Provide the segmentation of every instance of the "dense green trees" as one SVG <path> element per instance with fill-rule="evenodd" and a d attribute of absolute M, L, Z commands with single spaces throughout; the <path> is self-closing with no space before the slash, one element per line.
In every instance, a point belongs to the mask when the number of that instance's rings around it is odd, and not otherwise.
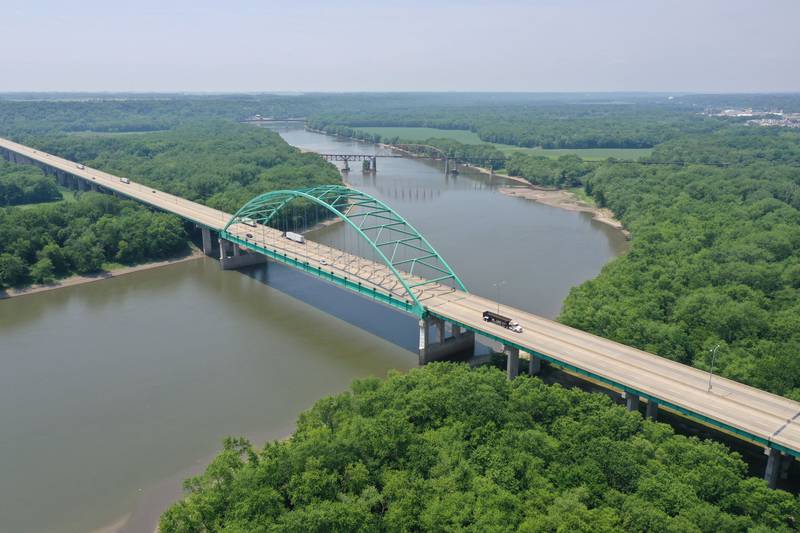
<path fill-rule="evenodd" d="M 572 290 L 564 305 L 561 320 L 571 325 L 690 364 L 708 369 L 710 349 L 720 343 L 717 367 L 721 373 L 755 386 L 800 400 L 800 194 L 800 136 L 796 133 L 739 127 L 704 138 L 678 139 L 655 148 L 653 160 L 708 161 L 731 166 L 619 164 L 607 163 L 585 178 L 587 190 L 602 205 L 611 208 L 633 233 L 630 252 L 608 265 L 598 277 Z"/>
<path fill-rule="evenodd" d="M 255 195 L 277 189 L 305 187 L 327 183 L 340 183 L 341 179 L 335 168 L 315 155 L 300 152 L 283 141 L 277 133 L 260 128 L 221 121 L 192 122 L 170 131 L 112 136 L 78 135 L 49 137 L 33 141 L 34 145 L 46 151 L 122 176 L 127 176 L 165 191 L 227 211 L 233 212 Z"/>
<path fill-rule="evenodd" d="M 72 273 L 86 274 L 100 270 L 104 262 L 116 262 L 130 264 L 165 258 L 187 251 L 187 236 L 181 221 L 176 216 L 151 212 L 130 201 L 123 201 L 110 196 L 96 193 L 85 193 L 75 202 L 61 202 L 23 210 L 14 208 L 0 209 L 0 288 L 33 283 L 47 283 Z"/>
<path fill-rule="evenodd" d="M 725 124 L 722 120 L 698 115 L 693 109 L 671 104 L 638 101 L 624 104 L 609 102 L 599 103 L 567 104 L 552 102 L 539 102 L 536 106 L 521 102 L 507 103 L 489 102 L 474 106 L 439 106 L 405 109 L 364 110 L 315 115 L 309 123 L 312 127 L 334 133 L 373 140 L 375 136 L 363 132 L 353 135 L 360 127 L 385 126 L 428 127 L 444 129 L 467 129 L 476 133 L 486 142 L 545 148 L 641 148 L 650 147 L 685 133 L 709 132 Z"/>
<path fill-rule="evenodd" d="M 34 166 L 13 164 L 0 159 L 0 207 L 4 206 L 60 200 L 62 196 L 53 178 L 44 175 L 40 169 Z"/>
<path fill-rule="evenodd" d="M 594 169 L 594 165 L 583 161 L 580 157 L 568 154 L 561 156 L 557 159 L 514 152 L 509 157 L 505 164 L 505 168 L 509 175 L 524 177 L 534 185 L 564 188 L 574 187 L 582 185 L 584 177 Z"/>
<path fill-rule="evenodd" d="M 465 365 L 433 364 L 403 375 L 395 373 L 385 380 L 369 379 L 354 382 L 351 392 L 320 401 L 299 419 L 297 430 L 289 440 L 268 444 L 258 452 L 241 439 L 227 439 L 224 449 L 203 474 L 186 482 L 189 496 L 164 514 L 159 527 L 164 533 L 196 531 L 295 531 L 299 532 L 404 531 L 630 531 L 641 532 L 794 531 L 800 514 L 800 502 L 788 493 L 768 489 L 762 480 L 745 477 L 745 464 L 719 444 L 675 435 L 669 426 L 648 421 L 613 404 L 609 397 L 545 385 L 537 379 L 522 377 L 510 383 L 497 369 L 470 370 Z"/>

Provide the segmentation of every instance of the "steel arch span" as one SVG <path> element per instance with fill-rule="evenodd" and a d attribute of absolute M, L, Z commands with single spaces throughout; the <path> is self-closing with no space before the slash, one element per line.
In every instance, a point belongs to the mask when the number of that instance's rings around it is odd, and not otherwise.
<path fill-rule="evenodd" d="M 452 269 L 421 233 L 387 204 L 364 192 L 340 185 L 325 185 L 305 189 L 272 191 L 253 198 L 238 210 L 224 227 L 220 236 L 287 263 L 290 255 L 295 255 L 293 265 L 364 293 L 376 292 L 376 287 L 386 291 L 389 299 L 379 298 L 420 316 L 425 314 L 424 299 L 437 291 L 459 289 L 467 293 L 466 287 Z M 274 226 L 279 223 L 281 215 L 292 211 L 287 207 L 297 199 L 315 206 L 320 206 L 346 223 L 358 236 L 375 259 L 370 260 L 323 245 L 328 254 L 337 255 L 331 263 L 319 261 L 319 255 L 298 257 L 311 247 L 294 245 L 294 250 L 289 254 L 275 254 L 275 246 L 267 246 L 267 237 L 258 242 L 259 231 L 270 231 L 275 234 Z M 242 239 L 243 228 L 254 228 L 247 234 L 253 239 Z M 284 239 L 277 244 L 293 245 Z M 398 305 L 403 300 L 406 305 Z"/>

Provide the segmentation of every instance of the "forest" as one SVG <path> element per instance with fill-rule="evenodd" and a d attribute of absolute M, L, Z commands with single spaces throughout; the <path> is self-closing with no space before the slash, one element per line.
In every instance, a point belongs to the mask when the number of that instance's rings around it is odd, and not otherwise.
<path fill-rule="evenodd" d="M 95 193 L 85 193 L 76 201 L 41 205 L 30 209 L 0 209 L 0 289 L 32 283 L 48 283 L 73 273 L 86 274 L 100 271 L 106 262 L 129 264 L 171 257 L 188 251 L 188 239 L 181 220 L 175 216 L 152 212 L 131 201 L 123 201 L 112 196 Z"/>
<path fill-rule="evenodd" d="M 33 166 L 13 164 L 0 159 L 0 207 L 33 203 L 37 203 L 60 200 L 62 195 L 53 179 L 45 176 L 39 168 Z"/>
<path fill-rule="evenodd" d="M 198 531 L 265 532 L 491 531 L 556 532 L 795 532 L 800 504 L 790 493 L 768 489 L 762 480 L 745 476 L 745 463 L 719 443 L 676 435 L 669 425 L 649 421 L 614 404 L 607 396 L 567 389 L 524 376 L 510 382 L 495 368 L 470 369 L 464 365 L 436 363 L 405 373 L 393 373 L 385 380 L 373 378 L 356 381 L 348 392 L 321 400 L 301 416 L 292 438 L 256 449 L 243 439 L 227 439 L 223 450 L 201 475 L 185 481 L 188 497 L 172 506 L 160 519 L 162 533 Z"/>
<path fill-rule="evenodd" d="M 704 369 L 710 368 L 710 350 L 720 344 L 715 368 L 725 376 L 800 401 L 800 238 L 800 135 L 796 132 L 736 127 L 704 137 L 674 140 L 655 147 L 653 161 L 681 161 L 680 165 L 607 162 L 585 177 L 585 189 L 599 204 L 610 208 L 633 234 L 629 252 L 606 266 L 599 276 L 573 289 L 565 302 L 560 320 L 570 325 Z M 715 162 L 711 165 L 684 162 Z"/>
<path fill-rule="evenodd" d="M 215 120 L 189 122 L 169 131 L 140 134 L 110 135 L 48 135 L 35 140 L 32 145 L 51 153 L 118 175 L 125 176 L 168 192 L 232 213 L 247 201 L 258 194 L 277 189 L 307 187 L 320 184 L 340 183 L 341 179 L 335 168 L 313 154 L 303 153 L 287 144 L 277 133 L 262 128 Z"/>

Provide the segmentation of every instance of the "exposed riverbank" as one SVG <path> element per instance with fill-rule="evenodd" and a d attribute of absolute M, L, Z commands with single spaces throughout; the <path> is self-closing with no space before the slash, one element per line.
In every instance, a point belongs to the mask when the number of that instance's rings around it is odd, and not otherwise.
<path fill-rule="evenodd" d="M 184 262 L 199 259 L 204 257 L 203 251 L 193 247 L 191 251 L 188 255 L 162 261 L 143 263 L 142 264 L 105 271 L 86 276 L 76 275 L 68 277 L 50 284 L 35 284 L 24 288 L 0 290 L 0 299 L 7 299 L 54 290 L 72 286 L 80 285 L 99 281 L 142 271 L 149 270 Z"/>
<path fill-rule="evenodd" d="M 582 200 L 571 191 L 564 189 L 556 189 L 540 187 L 533 185 L 523 177 L 497 173 L 488 168 L 472 165 L 462 165 L 478 172 L 518 183 L 520 187 L 500 187 L 498 191 L 509 196 L 518 197 L 561 209 L 576 212 L 588 212 L 594 220 L 618 230 L 629 240 L 631 234 L 616 217 L 610 209 L 598 207 Z M 414 153 L 396 145 L 381 143 L 369 143 L 383 148 L 409 155 L 413 157 Z M 305 126 L 306 131 L 355 141 L 368 143 L 370 141 L 349 137 L 344 137 Z M 313 152 L 313 151 L 301 148 L 299 149 L 304 152 Z"/>
<path fill-rule="evenodd" d="M 502 187 L 498 189 L 503 194 L 535 201 L 547 205 L 570 211 L 590 213 L 594 220 L 612 227 L 623 233 L 626 238 L 630 238 L 630 232 L 624 228 L 622 223 L 616 219 L 614 214 L 610 209 L 597 207 L 581 200 L 571 191 L 563 189 L 554 189 L 540 188 L 529 184 L 523 187 Z"/>

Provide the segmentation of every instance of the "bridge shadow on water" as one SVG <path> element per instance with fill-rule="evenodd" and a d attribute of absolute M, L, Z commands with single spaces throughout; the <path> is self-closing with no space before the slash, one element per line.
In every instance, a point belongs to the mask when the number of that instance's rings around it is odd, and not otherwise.
<path fill-rule="evenodd" d="M 318 279 L 290 267 L 274 262 L 239 269 L 240 273 L 271 287 L 365 331 L 377 336 L 417 355 L 418 331 L 417 318 Z"/>

